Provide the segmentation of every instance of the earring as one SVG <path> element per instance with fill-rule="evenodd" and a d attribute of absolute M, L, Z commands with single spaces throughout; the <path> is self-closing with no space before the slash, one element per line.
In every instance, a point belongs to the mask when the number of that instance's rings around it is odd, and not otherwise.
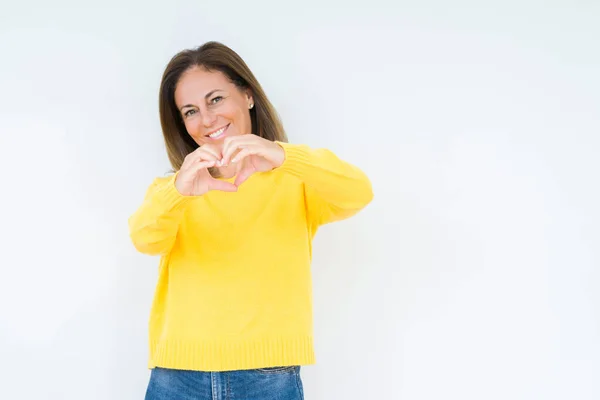
<path fill-rule="evenodd" d="M 249 107 L 249 109 L 252 109 L 254 105 L 255 104 L 250 104 Z"/>

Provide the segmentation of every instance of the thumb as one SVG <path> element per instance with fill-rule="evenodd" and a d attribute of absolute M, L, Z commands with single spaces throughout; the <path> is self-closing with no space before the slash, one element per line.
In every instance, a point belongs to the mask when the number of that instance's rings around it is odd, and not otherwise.
<path fill-rule="evenodd" d="M 249 178 L 255 171 L 254 167 L 249 163 L 246 163 L 239 171 L 236 176 L 234 183 L 235 186 L 239 186 Z"/>

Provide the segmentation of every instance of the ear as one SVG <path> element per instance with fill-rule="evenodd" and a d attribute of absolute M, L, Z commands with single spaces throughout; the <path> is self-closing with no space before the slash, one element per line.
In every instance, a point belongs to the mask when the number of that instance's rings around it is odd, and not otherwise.
<path fill-rule="evenodd" d="M 247 101 L 248 108 L 252 108 L 251 106 L 255 105 L 254 104 L 254 100 L 252 92 L 250 89 L 246 89 L 246 93 Z"/>

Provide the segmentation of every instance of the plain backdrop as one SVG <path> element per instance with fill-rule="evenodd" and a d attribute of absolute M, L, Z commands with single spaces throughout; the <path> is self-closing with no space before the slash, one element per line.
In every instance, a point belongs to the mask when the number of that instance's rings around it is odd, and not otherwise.
<path fill-rule="evenodd" d="M 113 0 L 90 2 L 3 2 L 0 11 L 0 164 L 1 170 L 0 397 L 4 399 L 142 399 L 147 383 L 147 321 L 157 275 L 158 258 L 137 254 L 128 238 L 127 218 L 140 204 L 149 182 L 169 170 L 158 119 L 158 85 L 165 65 L 176 52 L 212 40 L 222 41 L 243 56 L 280 112 L 291 142 L 329 148 L 363 169 L 372 179 L 376 199 L 355 218 L 325 227 L 316 236 L 313 267 L 317 365 L 302 368 L 306 399 L 504 400 L 509 399 L 600 399 L 600 184 L 600 4 L 593 1 L 321 1 L 174 1 L 152 2 Z"/>

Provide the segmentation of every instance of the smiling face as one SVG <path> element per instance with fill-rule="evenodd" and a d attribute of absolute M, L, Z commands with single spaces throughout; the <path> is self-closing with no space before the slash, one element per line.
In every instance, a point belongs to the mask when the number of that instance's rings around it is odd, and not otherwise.
<path fill-rule="evenodd" d="M 234 84 L 220 71 L 208 71 L 201 67 L 193 67 L 182 74 L 177 84 L 174 97 L 175 103 L 179 111 L 188 133 L 199 146 L 209 143 L 221 145 L 225 137 L 251 133 L 251 119 L 249 110 L 254 100 L 249 92 L 239 88 Z"/>

